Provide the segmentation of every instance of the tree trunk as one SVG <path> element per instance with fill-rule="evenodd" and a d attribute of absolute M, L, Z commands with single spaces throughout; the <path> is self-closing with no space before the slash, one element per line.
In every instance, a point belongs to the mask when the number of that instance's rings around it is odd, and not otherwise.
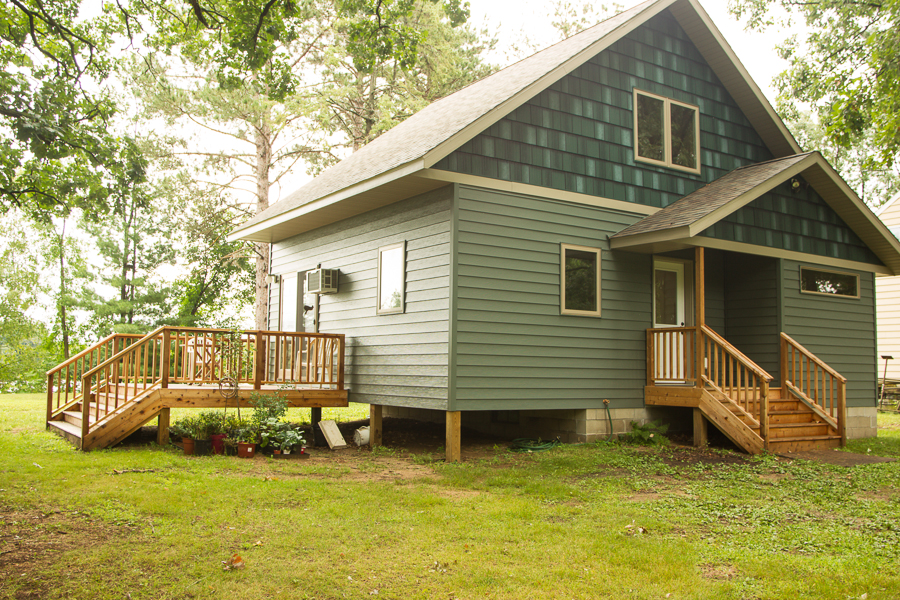
<path fill-rule="evenodd" d="M 256 169 L 257 185 L 257 214 L 268 208 L 269 204 L 269 170 L 271 163 L 271 134 L 267 120 L 263 117 L 256 131 L 255 138 L 257 161 Z M 268 288 L 266 280 L 269 270 L 270 244 L 265 242 L 258 242 L 256 246 L 255 314 L 255 326 L 257 330 L 267 330 L 268 304 Z"/>
<path fill-rule="evenodd" d="M 60 276 L 60 293 L 58 303 L 58 307 L 60 322 L 60 330 L 63 346 L 63 358 L 67 360 L 69 357 L 69 336 L 66 307 L 67 296 L 66 291 L 66 280 L 65 257 L 64 245 L 66 220 L 64 218 L 59 236 L 59 254 Z"/>

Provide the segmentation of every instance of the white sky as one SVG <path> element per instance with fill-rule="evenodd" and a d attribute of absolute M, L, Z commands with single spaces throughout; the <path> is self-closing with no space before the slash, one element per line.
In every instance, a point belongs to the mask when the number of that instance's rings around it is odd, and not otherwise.
<path fill-rule="evenodd" d="M 774 46 L 785 39 L 785 34 L 774 29 L 761 34 L 757 32 L 745 32 L 742 26 L 727 11 L 727 0 L 701 0 L 701 4 L 770 102 L 774 105 L 775 93 L 771 85 L 772 79 L 787 67 L 787 63 L 778 57 Z M 521 32 L 527 31 L 529 36 L 541 49 L 557 41 L 557 34 L 551 24 L 552 3 L 545 0 L 469 0 L 471 12 L 470 23 L 476 26 L 487 20 L 492 31 L 498 31 L 500 52 L 521 36 Z M 626 10 L 645 0 L 617 0 Z M 573 4 L 578 4 L 580 0 L 571 0 Z"/>

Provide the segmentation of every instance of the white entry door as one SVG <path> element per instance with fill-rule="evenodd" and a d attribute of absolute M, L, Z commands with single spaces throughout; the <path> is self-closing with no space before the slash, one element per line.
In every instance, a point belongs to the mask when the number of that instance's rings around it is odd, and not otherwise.
<path fill-rule="evenodd" d="M 659 329 L 684 327 L 687 298 L 685 280 L 686 263 L 679 261 L 668 261 L 664 259 L 654 259 L 654 268 L 653 327 Z M 686 372 L 685 339 L 684 333 L 680 331 L 656 335 L 655 352 L 655 372 L 654 377 L 658 383 L 683 383 L 687 378 Z"/>

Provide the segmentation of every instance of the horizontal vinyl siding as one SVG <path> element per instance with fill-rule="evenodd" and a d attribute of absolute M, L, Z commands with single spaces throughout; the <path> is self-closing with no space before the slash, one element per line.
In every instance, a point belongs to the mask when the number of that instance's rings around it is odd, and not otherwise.
<path fill-rule="evenodd" d="M 340 269 L 338 294 L 320 296 L 320 332 L 345 333 L 347 342 L 346 382 L 351 391 L 351 401 L 446 410 L 448 395 L 450 220 L 452 186 L 438 190 L 286 240 L 273 247 L 273 272 L 284 273 L 310 269 L 321 263 L 323 268 Z M 376 301 L 378 248 L 401 241 L 406 241 L 406 265 L 405 310 L 403 314 L 376 315 Z"/>
<path fill-rule="evenodd" d="M 874 289 L 874 276 L 870 273 L 850 271 L 860 275 L 860 299 L 820 296 L 800 293 L 799 268 L 804 265 L 815 269 L 817 265 L 784 260 L 783 265 L 783 281 L 784 331 L 848 379 L 848 406 L 873 406 L 876 398 L 875 381 L 876 364 L 875 359 L 876 347 Z"/>
<path fill-rule="evenodd" d="M 878 364 L 877 374 L 880 379 L 884 374 L 884 361 L 879 358 L 883 355 L 889 355 L 895 358 L 888 362 L 887 376 L 890 379 L 900 379 L 900 276 L 876 278 L 877 329 L 878 341 Z M 900 202 L 895 202 L 885 212 L 878 215 L 888 228 L 900 226 Z"/>
<path fill-rule="evenodd" d="M 774 377 L 778 377 L 780 361 L 780 336 L 778 317 L 778 291 L 779 281 L 777 260 L 772 258 L 729 253 L 725 260 L 726 277 L 726 339 L 743 353 Z"/>
<path fill-rule="evenodd" d="M 645 331 L 650 325 L 650 256 L 608 251 L 607 236 L 636 221 L 640 216 L 525 196 L 460 186 L 458 211 L 455 396 L 454 410 L 496 410 L 602 408 L 602 400 L 609 397 L 615 407 L 642 407 L 645 376 Z M 601 318 L 560 315 L 560 247 L 561 243 L 601 248 Z"/>

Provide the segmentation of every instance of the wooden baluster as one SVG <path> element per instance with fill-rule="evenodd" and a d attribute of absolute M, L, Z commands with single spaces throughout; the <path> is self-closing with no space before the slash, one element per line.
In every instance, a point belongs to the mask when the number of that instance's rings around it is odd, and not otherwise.
<path fill-rule="evenodd" d="M 161 381 L 161 388 L 166 389 L 169 387 L 170 371 L 171 331 L 167 328 L 163 330 L 162 337 L 162 346 L 160 350 L 161 360 L 161 373 L 160 377 Z M 177 371 L 177 361 L 175 364 Z"/>

